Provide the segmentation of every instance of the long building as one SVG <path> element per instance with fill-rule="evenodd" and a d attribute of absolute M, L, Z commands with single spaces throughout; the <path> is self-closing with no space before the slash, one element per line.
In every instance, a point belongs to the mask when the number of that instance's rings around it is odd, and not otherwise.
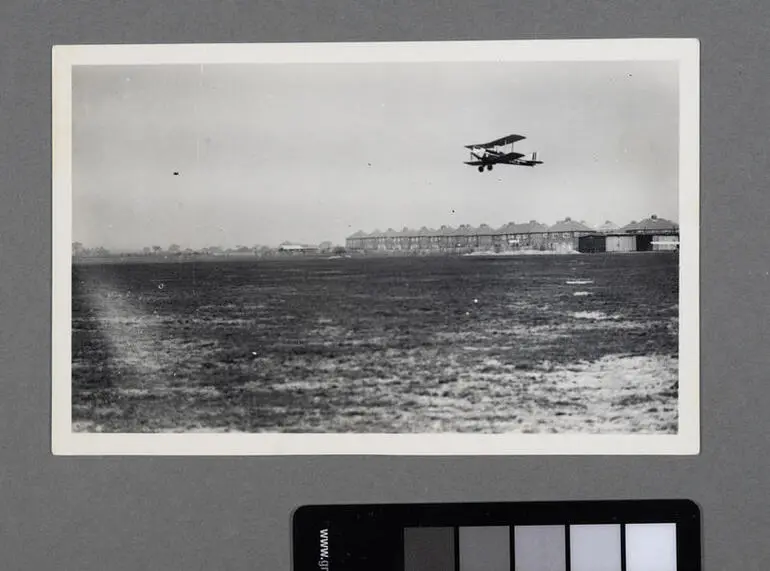
<path fill-rule="evenodd" d="M 581 243 L 585 244 L 588 237 L 604 237 L 604 252 L 609 236 L 648 236 L 652 242 L 656 236 L 678 236 L 679 229 L 676 223 L 653 216 L 640 222 L 635 221 L 621 228 L 607 220 L 598 230 L 585 223 L 566 218 L 550 226 L 532 220 L 526 223 L 510 222 L 498 228 L 493 228 L 486 224 L 475 227 L 467 224 L 456 227 L 442 226 L 437 229 L 423 227 L 418 230 L 403 228 L 400 232 L 390 228 L 385 231 L 375 230 L 370 233 L 358 231 L 346 239 L 346 249 L 356 252 L 448 253 L 497 252 L 524 250 L 559 251 L 579 251 Z M 601 239 L 596 238 L 587 251 L 599 251 Z M 608 243 L 615 244 L 610 238 Z M 639 241 L 635 238 L 634 245 Z"/>

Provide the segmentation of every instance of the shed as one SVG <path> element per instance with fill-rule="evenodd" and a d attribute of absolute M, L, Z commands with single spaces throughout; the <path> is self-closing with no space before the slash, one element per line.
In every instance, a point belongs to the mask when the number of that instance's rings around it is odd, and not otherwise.
<path fill-rule="evenodd" d="M 637 250 L 636 241 L 637 236 L 631 235 L 611 234 L 606 236 L 606 252 L 633 252 Z"/>
<path fill-rule="evenodd" d="M 582 253 L 600 253 L 606 251 L 606 236 L 601 234 L 595 234 L 591 235 L 587 235 L 579 237 L 578 242 L 578 251 Z"/>
<path fill-rule="evenodd" d="M 657 235 L 652 237 L 651 245 L 653 251 L 675 251 L 679 250 L 679 235 Z"/>

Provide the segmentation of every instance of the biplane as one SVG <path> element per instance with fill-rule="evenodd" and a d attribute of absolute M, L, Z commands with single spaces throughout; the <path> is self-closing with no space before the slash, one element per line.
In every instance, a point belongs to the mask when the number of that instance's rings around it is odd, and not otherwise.
<path fill-rule="evenodd" d="M 513 151 L 513 147 L 516 142 L 526 139 L 520 135 L 512 134 L 487 143 L 468 145 L 464 146 L 470 151 L 470 161 L 465 161 L 465 164 L 478 167 L 479 172 L 483 172 L 485 168 L 491 172 L 495 164 L 502 164 L 518 166 L 527 166 L 532 167 L 543 163 L 537 159 L 537 151 L 527 155 Z"/>

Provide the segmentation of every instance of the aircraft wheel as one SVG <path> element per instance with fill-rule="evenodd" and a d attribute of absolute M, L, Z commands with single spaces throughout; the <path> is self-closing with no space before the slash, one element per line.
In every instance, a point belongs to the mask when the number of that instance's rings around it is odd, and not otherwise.
<path fill-rule="evenodd" d="M 478 169 L 479 172 L 483 172 L 484 171 L 484 167 L 483 166 L 479 166 Z"/>
<path fill-rule="evenodd" d="M 493 165 L 487 165 L 487 170 L 490 171 L 493 169 Z"/>

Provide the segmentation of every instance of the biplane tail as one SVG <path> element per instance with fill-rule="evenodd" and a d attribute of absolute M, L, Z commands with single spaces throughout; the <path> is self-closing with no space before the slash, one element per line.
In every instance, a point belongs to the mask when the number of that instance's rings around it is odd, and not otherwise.
<path fill-rule="evenodd" d="M 531 158 L 528 159 L 525 164 L 529 166 L 535 166 L 541 164 L 543 164 L 543 161 L 538 159 L 538 155 L 537 151 L 536 151 L 531 154 Z"/>

